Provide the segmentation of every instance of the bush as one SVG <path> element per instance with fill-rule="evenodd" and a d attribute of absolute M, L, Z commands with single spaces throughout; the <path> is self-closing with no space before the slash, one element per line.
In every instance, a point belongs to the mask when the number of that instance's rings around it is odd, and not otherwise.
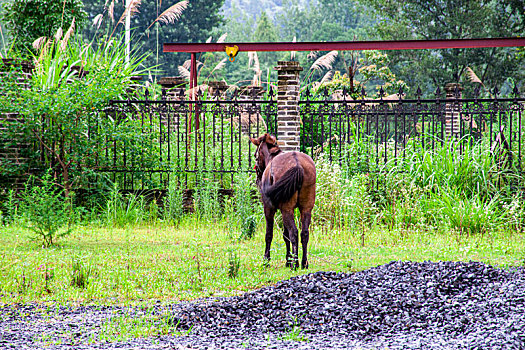
<path fill-rule="evenodd" d="M 43 247 L 49 247 L 55 244 L 56 239 L 70 234 L 72 230 L 71 225 L 74 217 L 71 197 L 66 198 L 64 195 L 64 190 L 57 189 L 56 185 L 52 182 L 52 178 L 49 171 L 43 177 L 41 184 L 35 183 L 36 179 L 32 178 L 21 195 L 22 200 L 20 206 L 20 210 L 21 214 L 26 221 L 25 226 L 35 234 L 37 239 L 41 239 Z"/>

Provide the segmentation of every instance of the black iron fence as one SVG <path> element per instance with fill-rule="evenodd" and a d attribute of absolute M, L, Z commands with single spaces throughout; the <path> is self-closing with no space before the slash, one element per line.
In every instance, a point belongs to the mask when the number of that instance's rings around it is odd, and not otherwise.
<path fill-rule="evenodd" d="M 525 104 L 525 99 L 518 97 L 517 90 L 514 98 L 498 98 L 497 95 L 491 98 L 460 98 L 458 92 L 451 98 L 442 97 L 438 89 L 435 99 L 403 99 L 401 94 L 375 99 L 366 98 L 355 100 L 343 94 L 337 100 L 325 94 L 324 98 L 310 99 L 308 92 L 305 100 L 300 101 L 300 111 L 302 119 L 301 138 L 301 150 L 315 157 L 322 154 L 332 161 L 337 161 L 342 166 L 352 166 L 358 171 L 373 171 L 381 167 L 398 164 L 409 153 L 417 152 L 425 149 L 435 149 L 453 141 L 457 143 L 459 152 L 464 152 L 466 148 L 481 144 L 491 151 L 502 165 L 522 170 L 524 132 L 523 128 Z"/>
<path fill-rule="evenodd" d="M 356 171 L 375 171 L 381 167 L 399 163 L 409 153 L 441 147 L 444 143 L 461 140 L 458 151 L 463 152 L 467 147 L 481 144 L 493 153 L 502 165 L 522 170 L 525 99 L 516 97 L 510 98 L 446 98 L 438 94 L 434 99 L 399 99 L 399 95 L 375 99 L 366 98 L 355 100 L 343 95 L 337 98 L 326 95 L 314 99 L 307 94 L 299 103 L 301 118 L 301 150 L 315 158 L 321 155 L 343 166 L 351 167 Z M 230 188 L 236 174 L 246 174 L 253 171 L 255 149 L 248 138 L 267 132 L 277 134 L 277 103 L 272 90 L 264 96 L 235 96 L 231 99 L 206 98 L 190 101 L 182 97 L 178 99 L 152 99 L 146 94 L 142 100 L 113 101 L 105 113 L 120 123 L 131 123 L 142 145 L 143 152 L 131 151 L 119 138 L 108 138 L 102 155 L 105 166 L 98 170 L 108 173 L 123 189 L 136 190 L 151 188 L 167 188 L 170 178 L 175 177 L 189 188 L 198 181 L 218 180 L 222 188 Z"/>
<path fill-rule="evenodd" d="M 277 121 L 277 105 L 273 91 L 269 90 L 266 96 L 235 96 L 231 99 L 225 100 L 216 96 L 210 99 L 202 99 L 201 95 L 194 101 L 189 101 L 183 95 L 178 99 L 167 100 L 165 93 L 161 100 L 153 100 L 146 94 L 142 100 L 113 101 L 106 113 L 122 123 L 135 123 L 137 136 L 144 140 L 144 154 L 131 154 L 125 144 L 117 139 L 108 139 L 105 154 L 107 167 L 99 170 L 110 173 L 112 180 L 118 182 L 122 188 L 133 190 L 149 188 L 167 188 L 171 176 L 176 178 L 190 188 L 196 181 L 219 180 L 222 188 L 230 188 L 234 174 L 251 172 L 254 165 L 253 155 L 255 148 L 249 141 L 249 136 L 254 136 L 265 132 L 276 133 Z"/>

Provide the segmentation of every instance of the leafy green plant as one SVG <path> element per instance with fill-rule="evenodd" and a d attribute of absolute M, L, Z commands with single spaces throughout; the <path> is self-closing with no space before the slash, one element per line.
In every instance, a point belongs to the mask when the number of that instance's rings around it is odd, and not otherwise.
<path fill-rule="evenodd" d="M 58 189 L 52 180 L 51 173 L 48 171 L 43 177 L 41 183 L 32 178 L 21 195 L 22 200 L 20 206 L 21 215 L 26 219 L 26 227 L 36 235 L 36 238 L 41 240 L 43 248 L 53 246 L 57 238 L 66 236 L 72 232 L 72 215 L 73 209 L 71 199 L 64 196 L 64 190 Z"/>
<path fill-rule="evenodd" d="M 112 150 L 108 145 L 113 141 L 113 147 L 122 144 L 129 153 L 138 155 L 136 160 L 144 168 L 149 168 L 151 160 L 156 159 L 155 147 L 145 147 L 153 136 L 147 126 L 143 134 L 137 137 L 136 132 L 138 122 L 131 120 L 122 122 L 119 115 L 104 112 L 111 99 L 120 99 L 127 94 L 128 87 L 131 83 L 131 76 L 144 73 L 140 65 L 145 57 L 132 54 L 128 65 L 126 63 L 125 42 L 119 37 L 108 43 L 103 42 L 86 44 L 69 30 L 64 37 L 42 38 L 43 42 L 38 55 L 34 57 L 36 67 L 31 86 L 27 89 L 22 89 L 16 82 L 16 75 L 10 77 L 11 81 L 3 87 L 8 91 L 0 96 L 0 112 L 19 114 L 23 121 L 6 122 L 5 148 L 13 147 L 18 149 L 20 144 L 36 145 L 20 149 L 19 159 L 7 160 L 1 175 L 7 176 L 21 171 L 19 162 L 27 168 L 41 168 L 43 164 L 48 167 L 53 166 L 58 174 L 56 181 L 62 185 L 67 196 L 73 188 L 87 188 L 95 186 L 105 178 L 99 170 L 114 166 Z"/>

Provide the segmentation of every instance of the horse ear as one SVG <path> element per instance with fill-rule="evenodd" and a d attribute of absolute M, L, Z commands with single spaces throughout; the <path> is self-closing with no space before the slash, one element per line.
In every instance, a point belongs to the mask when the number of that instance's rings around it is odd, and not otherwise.
<path fill-rule="evenodd" d="M 268 144 L 272 145 L 276 145 L 277 141 L 275 137 L 275 136 L 268 134 L 266 134 L 265 141 Z"/>
<path fill-rule="evenodd" d="M 260 142 L 260 140 L 259 139 L 255 139 L 251 137 L 249 137 L 250 140 L 254 145 L 259 146 Z"/>

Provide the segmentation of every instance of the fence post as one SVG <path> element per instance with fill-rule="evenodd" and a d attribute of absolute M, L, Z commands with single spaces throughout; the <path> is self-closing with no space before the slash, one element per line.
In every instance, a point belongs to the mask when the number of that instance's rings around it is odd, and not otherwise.
<path fill-rule="evenodd" d="M 447 83 L 445 86 L 446 95 L 445 116 L 445 125 L 446 135 L 449 137 L 453 137 L 458 135 L 461 131 L 461 108 L 462 88 L 461 84 L 457 83 Z"/>
<path fill-rule="evenodd" d="M 278 84 L 277 105 L 278 109 L 277 116 L 277 137 L 280 148 L 284 151 L 299 151 L 300 147 L 300 126 L 301 122 L 299 112 L 299 74 L 303 69 L 298 62 L 292 61 L 279 61 L 276 69 L 278 73 Z"/>

